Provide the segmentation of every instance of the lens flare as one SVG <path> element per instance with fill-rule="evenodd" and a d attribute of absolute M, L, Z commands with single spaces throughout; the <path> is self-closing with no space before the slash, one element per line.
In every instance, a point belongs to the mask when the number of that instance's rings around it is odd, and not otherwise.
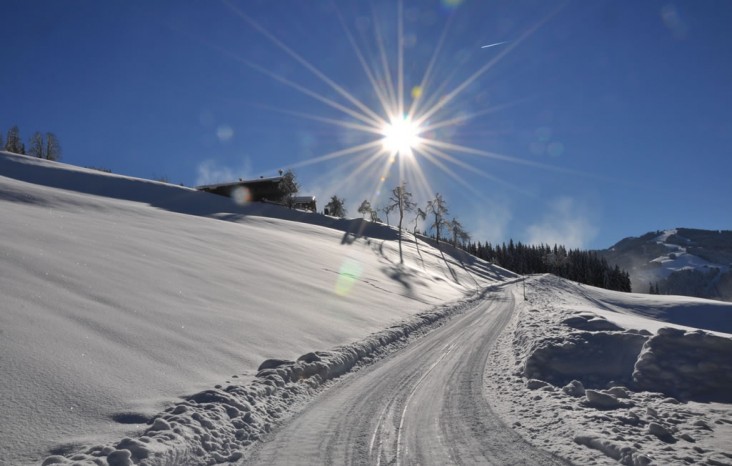
<path fill-rule="evenodd" d="M 244 205 L 250 202 L 252 198 L 250 191 L 245 187 L 239 187 L 235 188 L 231 193 L 231 197 L 234 202 L 239 205 Z"/>
<path fill-rule="evenodd" d="M 347 258 L 341 266 L 335 287 L 335 293 L 340 296 L 344 296 L 348 295 L 360 277 L 362 272 L 362 267 L 359 262 L 349 258 Z"/>

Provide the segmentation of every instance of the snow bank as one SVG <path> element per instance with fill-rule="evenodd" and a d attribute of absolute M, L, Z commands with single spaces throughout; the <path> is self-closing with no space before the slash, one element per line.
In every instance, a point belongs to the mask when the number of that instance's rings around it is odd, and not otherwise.
<path fill-rule="evenodd" d="M 693 331 L 689 332 L 679 329 L 663 328 L 645 344 L 636 364 L 632 377 L 639 389 L 661 392 L 684 400 L 713 401 L 732 403 L 732 339 L 710 334 L 702 331 Z"/>
<path fill-rule="evenodd" d="M 635 363 L 647 337 L 637 333 L 611 332 L 575 332 L 564 337 L 542 340 L 530 353 L 524 364 L 523 373 L 525 377 L 546 380 L 556 386 L 563 386 L 574 380 L 582 382 L 585 387 L 605 387 L 610 381 L 626 385 L 631 382 Z"/>
<path fill-rule="evenodd" d="M 600 298 L 606 291 L 576 285 L 552 275 L 529 278 L 526 288 L 527 298 L 501 337 L 489 360 L 485 394 L 496 412 L 529 442 L 578 464 L 732 464 L 732 405 L 715 402 L 699 402 L 694 399 L 707 399 L 712 392 L 722 401 L 722 394 L 730 393 L 729 374 L 730 337 L 691 329 L 672 329 L 666 324 L 631 314 L 632 304 L 643 301 L 643 296 L 628 294 L 625 301 L 620 294 L 614 294 L 612 307 L 627 312 L 612 320 L 609 305 Z M 699 300 L 674 298 L 682 306 L 692 306 Z M 675 387 L 685 388 L 688 398 L 680 397 Z M 699 385 L 700 392 L 692 396 L 691 386 Z M 607 330 L 585 330 L 589 326 Z M 707 359 L 718 367 L 705 365 Z"/>

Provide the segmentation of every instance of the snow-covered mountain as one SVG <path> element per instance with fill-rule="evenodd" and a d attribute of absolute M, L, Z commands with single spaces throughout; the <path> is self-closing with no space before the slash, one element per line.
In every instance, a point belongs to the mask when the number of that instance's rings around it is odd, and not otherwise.
<path fill-rule="evenodd" d="M 529 443 L 579 464 L 729 464 L 732 457 L 732 415 L 729 349 L 732 344 L 732 304 L 695 298 L 620 293 L 583 286 L 550 276 L 524 278 L 451 248 L 405 234 L 402 265 L 395 229 L 359 220 L 344 220 L 262 204 L 239 205 L 226 198 L 168 184 L 111 174 L 0 152 L 0 465 L 69 464 L 117 466 L 183 464 L 240 464 L 258 440 L 319 394 L 334 379 L 415 341 L 431 329 L 474 310 L 486 291 L 500 288 L 511 305 L 498 343 L 491 351 L 483 393 L 493 409 Z M 448 354 L 455 346 L 438 343 Z"/>
<path fill-rule="evenodd" d="M 655 291 L 656 286 L 661 294 L 672 294 L 732 301 L 732 273 L 729 268 L 732 264 L 732 231 L 726 230 L 715 231 L 684 228 L 676 228 L 662 231 L 651 232 L 639 237 L 625 238 L 607 250 L 599 251 L 611 264 L 615 264 L 629 272 L 633 290 L 637 292 Z"/>

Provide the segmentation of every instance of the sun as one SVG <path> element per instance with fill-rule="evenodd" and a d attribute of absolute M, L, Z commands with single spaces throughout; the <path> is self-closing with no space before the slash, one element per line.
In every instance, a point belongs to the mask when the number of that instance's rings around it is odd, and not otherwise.
<path fill-rule="evenodd" d="M 421 131 L 420 126 L 413 121 L 408 117 L 403 116 L 391 117 L 390 121 L 384 125 L 381 132 L 383 136 L 382 143 L 383 149 L 388 152 L 393 154 L 408 155 L 413 155 L 415 150 L 419 150 L 421 143 L 421 139 L 419 135 Z"/>

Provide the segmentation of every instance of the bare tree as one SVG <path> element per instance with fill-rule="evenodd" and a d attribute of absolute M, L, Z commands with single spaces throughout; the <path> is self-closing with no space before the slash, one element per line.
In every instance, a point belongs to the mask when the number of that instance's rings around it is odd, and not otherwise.
<path fill-rule="evenodd" d="M 418 206 L 414 221 L 414 226 L 413 233 L 416 237 L 418 226 L 418 224 L 420 220 L 424 221 L 426 218 L 426 212 L 421 209 Z"/>
<path fill-rule="evenodd" d="M 447 221 L 447 226 L 451 232 L 453 237 L 453 246 L 457 247 L 459 243 L 460 245 L 470 240 L 470 236 L 464 229 L 462 225 L 456 218 L 452 218 L 448 223 Z"/>
<path fill-rule="evenodd" d="M 333 195 L 328 203 L 325 207 L 329 214 L 336 217 L 343 218 L 346 216 L 345 199 L 339 198 L 335 195 Z"/>
<path fill-rule="evenodd" d="M 25 154 L 24 145 L 22 142 L 19 129 L 17 125 L 15 125 L 9 129 L 7 133 L 7 136 L 4 148 L 6 151 L 18 154 Z"/>
<path fill-rule="evenodd" d="M 385 215 L 387 226 L 390 226 L 389 219 L 389 213 L 391 212 L 392 208 L 391 209 L 388 205 L 376 210 L 379 210 L 385 214 Z"/>
<path fill-rule="evenodd" d="M 364 200 L 361 204 L 358 209 L 358 212 L 362 214 L 364 219 L 365 219 L 367 214 L 370 214 L 373 218 L 373 211 L 370 203 L 368 200 Z"/>
<path fill-rule="evenodd" d="M 427 203 L 426 209 L 426 213 L 433 216 L 434 220 L 430 226 L 435 230 L 437 243 L 439 244 L 441 229 L 447 225 L 445 217 L 448 213 L 447 204 L 439 193 L 436 193 L 434 198 Z"/>
<path fill-rule="evenodd" d="M 400 263 L 403 263 L 402 242 L 402 226 L 404 213 L 412 211 L 417 206 L 412 200 L 412 193 L 406 190 L 406 182 L 402 182 L 400 185 L 394 188 L 388 202 L 389 203 L 387 207 L 393 210 L 397 210 L 399 214 L 398 232 L 399 234 L 398 238 L 400 255 Z"/>
<path fill-rule="evenodd" d="M 372 222 L 376 222 L 383 223 L 381 219 L 379 218 L 378 213 L 378 209 L 372 209 L 370 212 L 370 218 Z"/>
<path fill-rule="evenodd" d="M 39 158 L 45 158 L 45 152 L 46 148 L 43 136 L 40 132 L 36 131 L 31 137 L 29 143 L 29 151 L 28 155 Z"/>
<path fill-rule="evenodd" d="M 60 160 L 61 156 L 61 147 L 57 137 L 51 132 L 46 132 L 46 143 L 45 158 L 49 160 L 55 161 Z"/>

